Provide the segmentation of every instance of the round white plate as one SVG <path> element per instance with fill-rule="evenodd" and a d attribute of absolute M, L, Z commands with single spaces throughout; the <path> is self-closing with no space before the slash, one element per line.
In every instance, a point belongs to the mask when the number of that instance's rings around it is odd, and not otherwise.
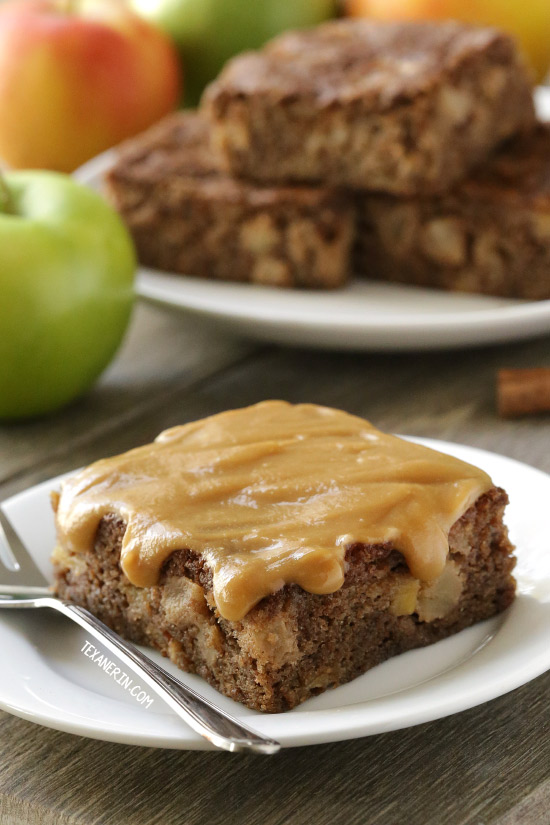
<path fill-rule="evenodd" d="M 394 351 L 462 347 L 514 341 L 550 333 L 550 301 L 530 302 L 448 292 L 356 279 L 343 289 L 327 292 L 312 292 L 219 282 L 161 272 L 143 267 L 138 273 L 137 290 L 141 297 L 160 304 L 175 307 L 200 316 L 241 335 L 274 343 L 332 349 Z M 110 150 L 80 168 L 74 175 L 81 181 L 95 188 L 100 188 L 102 175 L 113 165 L 117 150 Z M 537 107 L 541 118 L 550 119 L 550 88 L 539 87 L 536 94 Z"/>
<path fill-rule="evenodd" d="M 519 596 L 505 613 L 429 647 L 397 656 L 348 684 L 325 693 L 284 714 L 265 715 L 249 710 L 222 696 L 198 677 L 184 674 L 152 650 L 149 655 L 174 674 L 230 712 L 288 747 L 336 741 L 403 728 L 465 710 L 516 688 L 550 668 L 550 556 L 547 545 L 550 532 L 550 476 L 519 462 L 477 449 L 441 442 L 413 439 L 483 467 L 511 496 L 506 519 L 517 547 Z M 60 730 L 109 741 L 179 749 L 203 749 L 208 746 L 156 698 L 148 710 L 81 652 L 87 634 L 67 620 L 47 611 L 16 614 L 0 611 L 0 648 L 3 654 L 0 681 L 0 707 L 18 716 Z M 50 575 L 48 558 L 55 540 L 48 493 L 58 487 L 59 479 L 53 479 L 5 501 L 5 510 L 46 575 Z"/>

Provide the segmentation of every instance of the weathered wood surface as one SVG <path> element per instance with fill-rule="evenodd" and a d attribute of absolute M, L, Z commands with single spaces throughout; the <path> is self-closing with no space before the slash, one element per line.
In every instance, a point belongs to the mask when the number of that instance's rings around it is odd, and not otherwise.
<path fill-rule="evenodd" d="M 550 673 L 508 695 L 473 710 L 409 730 L 341 743 L 285 751 L 271 758 L 215 753 L 159 751 L 93 741 L 49 730 L 0 713 L 0 825 L 223 825 L 344 825 L 548 825 L 550 821 Z M 550 364 L 550 339 L 506 347 L 452 353 L 390 355 L 341 355 L 250 346 L 163 310 L 140 307 L 122 354 L 96 389 L 85 400 L 46 420 L 0 428 L 0 499 L 72 467 L 149 440 L 162 428 L 231 407 L 273 397 L 335 405 L 366 416 L 383 429 L 450 440 L 494 450 L 550 471 L 550 415 L 516 421 L 499 421 L 495 411 L 495 378 L 498 367 L 523 367 Z"/>

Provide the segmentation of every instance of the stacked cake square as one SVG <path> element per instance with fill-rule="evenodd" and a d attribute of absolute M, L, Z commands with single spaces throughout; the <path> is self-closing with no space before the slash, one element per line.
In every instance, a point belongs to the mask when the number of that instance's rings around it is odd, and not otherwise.
<path fill-rule="evenodd" d="M 498 30 L 455 23 L 385 23 L 362 20 L 336 20 L 310 30 L 283 34 L 258 51 L 245 53 L 231 60 L 205 93 L 199 111 L 177 113 L 122 148 L 117 163 L 107 177 L 107 192 L 131 229 L 143 264 L 184 274 L 289 287 L 340 287 L 352 275 L 472 292 L 533 299 L 550 298 L 550 128 L 536 122 L 530 75 L 512 38 Z"/>

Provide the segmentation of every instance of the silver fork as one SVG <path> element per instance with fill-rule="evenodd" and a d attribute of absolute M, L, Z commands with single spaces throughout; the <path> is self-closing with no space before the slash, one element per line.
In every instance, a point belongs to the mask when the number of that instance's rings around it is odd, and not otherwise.
<path fill-rule="evenodd" d="M 0 537 L 12 557 L 14 570 L 4 566 L 0 555 L 0 608 L 15 609 L 38 608 L 51 608 L 57 610 L 77 623 L 113 653 L 176 712 L 191 728 L 217 747 L 232 752 L 247 750 L 265 754 L 273 754 L 281 748 L 277 741 L 265 737 L 233 718 L 172 676 L 144 655 L 134 646 L 124 640 L 86 609 L 53 596 L 45 579 L 0 506 Z"/>

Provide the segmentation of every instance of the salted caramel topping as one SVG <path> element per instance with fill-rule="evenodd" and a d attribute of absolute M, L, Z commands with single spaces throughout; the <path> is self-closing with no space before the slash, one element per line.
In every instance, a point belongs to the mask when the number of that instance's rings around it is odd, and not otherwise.
<path fill-rule="evenodd" d="M 63 483 L 57 510 L 57 526 L 63 542 L 73 554 L 91 551 L 100 519 L 111 512 L 121 515 L 127 526 L 122 545 L 121 566 L 129 581 L 140 588 L 156 584 L 164 562 L 175 549 L 188 549 L 202 556 L 212 571 L 214 600 L 222 617 L 239 621 L 259 600 L 292 582 L 315 594 L 332 593 L 343 585 L 346 549 L 355 543 L 374 544 L 389 542 L 403 553 L 412 576 L 423 582 L 434 582 L 446 568 L 449 528 L 491 484 L 486 473 L 457 459 L 378 431 L 365 420 L 337 410 L 309 404 L 292 405 L 279 401 L 270 401 L 224 413 L 165 431 L 153 443 L 91 465 Z"/>

